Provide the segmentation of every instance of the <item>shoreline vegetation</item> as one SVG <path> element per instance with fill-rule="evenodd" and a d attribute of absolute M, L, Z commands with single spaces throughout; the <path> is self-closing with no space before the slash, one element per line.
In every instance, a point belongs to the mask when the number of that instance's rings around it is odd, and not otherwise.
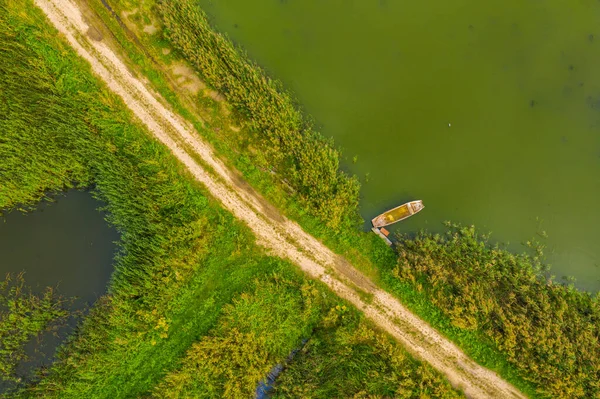
<path fill-rule="evenodd" d="M 37 9 L 18 15 L 16 1 L 0 0 L 1 41 L 10 54 L 0 65 L 0 122 L 4 129 L 1 137 L 0 210 L 23 202 L 33 206 L 49 190 L 95 185 L 95 194 L 107 203 L 111 221 L 123 235 L 109 295 L 102 299 L 59 355 L 59 362 L 42 373 L 42 380 L 22 390 L 20 397 L 120 397 L 152 393 L 157 397 L 169 391 L 200 396 L 200 389 L 210 386 L 214 395 L 254 392 L 255 386 L 231 385 L 228 381 L 247 375 L 260 379 L 308 335 L 315 337 L 281 377 L 280 397 L 300 397 L 323 385 L 314 397 L 357 394 L 362 371 L 352 368 L 357 362 L 388 371 L 363 394 L 400 395 L 390 387 L 406 386 L 406 398 L 417 391 L 446 398 L 458 395 L 427 366 L 416 362 L 320 285 L 300 276 L 289 263 L 265 256 L 256 247 L 249 231 L 205 195 L 203 189 L 182 177 L 181 169 L 164 148 L 148 139 L 115 98 L 100 87 L 90 75 L 89 68 L 52 34 Z M 305 229 L 369 274 L 372 279 L 464 349 L 477 362 L 498 372 L 530 397 L 594 397 L 600 395 L 600 298 L 541 277 L 542 254 L 515 255 L 490 245 L 471 228 L 450 225 L 447 235 L 420 233 L 415 239 L 401 237 L 395 255 L 376 236 L 359 232 L 357 211 L 359 187 L 357 180 L 339 171 L 340 153 L 314 130 L 279 83 L 269 78 L 225 37 L 213 30 L 202 11 L 189 0 L 144 1 L 131 19 L 141 26 L 154 25 L 157 33 L 140 38 L 157 60 L 187 59 L 209 86 L 225 97 L 227 104 L 201 94 L 195 97 L 196 110 L 207 118 L 201 123 L 171 91 L 165 74 L 130 42 L 99 0 L 88 3 L 153 83 L 178 111 L 196 121 L 195 126 L 250 183 Z M 114 0 L 117 15 L 134 8 L 133 2 Z M 205 362 L 207 352 L 229 365 L 218 371 L 215 363 Z M 201 388 L 192 377 L 199 373 L 206 377 Z M 267 362 L 246 356 L 259 351 Z M 243 324 L 253 316 L 262 321 L 254 325 Z M 397 365 L 411 369 L 404 377 Z M 336 364 L 327 360 L 337 356 L 344 360 Z M 292 322 L 291 315 L 302 315 L 303 320 Z M 273 315 L 264 312 L 270 305 L 276 309 Z M 178 51 L 162 53 L 170 45 Z"/>
<path fill-rule="evenodd" d="M 27 351 L 26 345 L 34 339 L 38 339 L 44 334 L 55 333 L 59 328 L 64 326 L 71 313 L 69 309 L 73 299 L 60 296 L 53 287 L 47 287 L 41 292 L 34 293 L 26 283 L 23 272 L 16 274 L 8 273 L 0 284 L 0 386 L 13 387 L 22 382 L 18 370 L 37 357 Z"/>
<path fill-rule="evenodd" d="M 552 276 L 545 277 L 546 266 L 543 262 L 543 248 L 532 242 L 532 254 L 514 254 L 488 242 L 489 237 L 480 235 L 473 226 L 467 227 L 448 223 L 448 231 L 441 235 L 421 232 L 414 238 L 401 238 L 397 248 L 399 256 L 398 262 L 391 272 L 394 279 L 412 285 L 448 317 L 452 326 L 462 331 L 478 331 L 482 337 L 494 343 L 521 375 L 536 386 L 540 394 L 549 397 L 589 398 L 600 396 L 600 294 L 593 295 L 579 291 L 572 285 L 557 283 Z"/>
<path fill-rule="evenodd" d="M 253 161 L 264 168 L 270 169 L 291 185 L 301 201 L 311 213 L 333 230 L 355 227 L 361 220 L 358 214 L 358 204 L 360 185 L 356 177 L 345 174 L 340 168 L 340 152 L 334 147 L 332 139 L 326 139 L 314 130 L 293 99 L 279 81 L 272 79 L 224 36 L 215 32 L 210 26 L 204 14 L 190 1 L 157 1 L 157 10 L 162 17 L 165 37 L 203 77 L 205 82 L 224 96 L 227 101 L 246 121 L 255 139 L 252 145 L 261 151 L 254 153 Z"/>
<path fill-rule="evenodd" d="M 430 302 L 443 317 L 434 324 L 451 337 L 465 346 L 457 336 L 475 332 L 468 340 L 475 340 L 475 345 L 470 344 L 467 353 L 479 352 L 474 358 L 496 370 L 527 393 L 532 394 L 531 387 L 542 397 L 594 397 L 600 394 L 600 298 L 543 276 L 543 251 L 539 246 L 533 249 L 534 255 L 516 255 L 489 244 L 487 237 L 478 235 L 472 227 L 450 225 L 444 236 L 422 232 L 414 239 L 402 236 L 396 249 L 399 255 L 396 267 L 376 262 L 384 282 L 383 286 L 403 299 L 413 295 L 416 300 Z M 288 93 L 279 89 L 281 85 L 270 78 L 224 35 L 217 32 L 211 27 L 205 13 L 189 0 L 159 0 L 156 7 L 164 25 L 164 36 L 200 74 L 210 86 L 220 91 L 238 112 L 250 118 L 271 118 L 272 126 L 294 126 L 299 117 L 291 112 L 279 112 L 274 115 L 256 112 L 244 99 L 250 98 L 257 104 L 277 110 L 275 98 L 284 98 L 279 102 L 294 105 Z M 339 209 L 312 213 L 326 223 L 322 215 L 335 214 L 351 215 L 357 211 L 353 201 L 342 204 L 349 207 L 340 213 Z M 316 175 L 312 185 L 328 185 L 329 178 Z M 270 134 L 262 124 L 270 124 L 260 119 L 260 123 L 252 123 L 251 128 Z M 315 140 L 312 130 L 303 139 L 307 141 Z M 272 90 L 280 90 L 279 97 L 273 94 Z M 333 199 L 322 203 L 339 203 Z M 284 149 L 275 145 L 277 151 Z"/>
<path fill-rule="evenodd" d="M 285 359 L 306 337 L 312 341 L 311 359 L 298 355 L 298 366 L 313 368 L 313 374 L 297 373 L 285 376 L 290 391 L 277 393 L 287 397 L 301 397 L 324 377 L 330 384 L 326 390 L 312 392 L 315 398 L 371 395 L 408 397 L 433 395 L 447 399 L 464 397 L 429 365 L 413 359 L 398 343 L 376 329 L 364 316 L 321 284 L 306 277 L 289 262 L 267 255 L 256 243 L 251 231 L 207 195 L 207 191 L 189 177 L 167 148 L 154 141 L 127 110 L 123 103 L 92 76 L 90 68 L 49 26 L 42 12 L 29 0 L 25 9 L 20 1 L 0 0 L 0 69 L 0 113 L 0 209 L 10 209 L 21 203 L 29 211 L 47 193 L 71 187 L 92 188 L 92 194 L 105 203 L 108 220 L 122 234 L 107 295 L 99 299 L 68 341 L 59 349 L 55 363 L 3 396 L 23 398 L 93 398 L 164 397 L 163 392 L 180 397 L 249 397 L 271 368 Z M 390 371 L 380 379 L 364 373 L 364 369 Z M 340 359 L 334 364 L 326 361 L 332 356 Z"/>

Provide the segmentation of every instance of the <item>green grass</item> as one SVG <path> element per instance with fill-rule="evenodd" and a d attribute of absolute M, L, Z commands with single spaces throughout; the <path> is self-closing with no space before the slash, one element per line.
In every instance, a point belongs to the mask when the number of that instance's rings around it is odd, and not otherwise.
<path fill-rule="evenodd" d="M 252 149 L 256 147 L 255 133 L 248 129 L 237 132 L 225 128 L 217 133 L 211 131 L 203 137 L 213 144 L 219 153 L 241 172 L 247 180 L 290 218 L 299 222 L 305 230 L 319 238 L 328 246 L 346 257 L 356 266 L 368 275 L 380 286 L 393 294 L 412 310 L 460 346 L 479 363 L 496 371 L 530 397 L 546 397 L 537 388 L 545 389 L 546 384 L 532 383 L 537 380 L 517 362 L 511 360 L 508 352 L 499 349 L 498 342 L 484 332 L 458 326 L 448 309 L 433 305 L 431 292 L 427 292 L 428 288 L 405 279 L 398 279 L 393 272 L 397 263 L 396 255 L 383 244 L 377 237 L 349 228 L 333 231 L 309 210 L 297 195 L 297 190 L 291 190 L 281 181 L 282 175 L 274 177 L 264 166 L 263 156 Z M 168 8 L 170 12 L 164 16 L 170 30 L 178 30 L 180 38 L 170 33 L 170 38 L 181 52 L 171 52 L 163 61 L 169 62 L 184 56 L 204 74 L 208 72 L 197 59 L 197 52 L 186 50 L 184 41 L 198 44 L 191 49 L 204 48 L 208 53 L 216 48 L 228 48 L 225 55 L 217 54 L 225 59 L 231 59 L 236 57 L 224 39 L 213 33 L 203 20 L 194 19 L 194 24 L 190 25 L 190 20 L 177 15 L 177 10 Z M 151 20 L 160 28 L 156 35 L 140 35 L 140 39 L 147 51 L 158 54 L 168 43 L 162 34 L 160 16 L 157 12 L 155 0 L 145 0 L 139 7 L 140 19 Z M 222 114 L 223 105 L 208 101 L 201 96 L 198 102 L 202 108 L 209 107 L 211 118 L 218 121 L 219 128 L 231 123 L 244 126 L 243 118 L 236 114 Z M 132 3 L 127 0 L 117 0 L 116 9 L 132 9 Z M 202 44 L 202 40 L 193 36 L 216 37 L 217 45 L 207 39 L 213 46 Z M 210 70 L 207 81 L 216 81 L 227 78 L 210 76 L 214 71 Z M 163 3 L 162 7 L 175 7 L 173 3 Z M 216 87 L 226 87 L 225 96 L 228 88 L 217 81 Z M 244 114 L 244 105 L 237 107 Z M 244 59 L 243 51 L 237 55 Z M 140 51 L 133 48 L 127 51 Z M 526 269 L 532 266 L 522 265 Z M 178 39 L 183 42 L 178 46 Z"/>
<path fill-rule="evenodd" d="M 181 364 L 180 360 L 193 340 L 215 336 L 221 310 L 249 288 L 248 281 L 277 266 L 255 251 L 250 234 L 208 198 L 202 189 L 181 176 L 185 174 L 160 145 L 148 140 L 115 98 L 107 93 L 90 78 L 87 66 L 72 56 L 69 50 L 43 25 L 39 12 L 24 13 L 5 12 L 3 48 L 13 52 L 1 62 L 0 123 L 4 133 L 0 142 L 0 153 L 8 166 L 0 169 L 0 208 L 34 205 L 49 190 L 96 185 L 96 195 L 107 202 L 111 220 L 123 234 L 117 271 L 111 285 L 111 296 L 104 300 L 79 337 L 66 348 L 64 358 L 33 392 L 53 392 L 49 387 L 59 386 L 61 395 L 102 394 L 103 390 L 117 396 L 149 392 L 168 370 L 176 373 Z M 542 382 L 534 376 L 527 368 L 537 360 L 542 367 L 549 364 L 547 351 L 525 362 L 516 361 L 504 347 L 503 338 L 457 323 L 456 306 L 441 302 L 446 292 L 436 289 L 430 274 L 415 275 L 397 273 L 397 256 L 376 237 L 350 228 L 334 230 L 325 225 L 302 196 L 302 189 L 282 183 L 283 175 L 273 175 L 265 165 L 265 154 L 255 150 L 262 139 L 240 113 L 201 94 L 196 96 L 175 95 L 172 84 L 160 63 L 176 60 L 182 55 L 176 51 L 164 56 L 161 51 L 168 43 L 161 34 L 140 37 L 146 53 L 128 37 L 97 0 L 89 0 L 93 8 L 99 14 L 133 61 L 177 111 L 187 117 L 230 165 L 235 166 L 254 187 L 309 232 L 340 253 L 433 326 L 461 346 L 473 359 L 497 372 L 531 397 L 552 396 L 547 392 L 566 392 L 569 397 L 593 395 L 595 377 L 590 373 L 587 388 Z M 587 315 L 585 294 L 562 287 L 574 298 L 566 307 L 574 318 Z M 160 22 L 153 0 L 140 3 L 139 23 Z M 454 252 L 454 256 L 437 258 L 445 269 L 471 255 Z M 426 254 L 434 247 L 403 247 L 402 253 Z M 481 271 L 459 268 L 467 280 L 479 278 Z M 510 279 L 520 274 L 488 267 L 500 277 Z M 503 305 L 501 296 L 489 288 L 484 294 Z M 208 304 L 199 317 L 190 303 Z M 247 271 L 227 273 L 230 262 Z M 531 264 L 522 263 L 520 267 L 527 273 L 535 271 Z M 555 376 L 554 382 L 570 378 L 569 372 Z M 467 285 L 453 281 L 452 289 L 463 290 Z M 131 5 L 125 0 L 119 0 L 114 9 Z M 180 331 L 194 331 L 198 331 L 192 340 Z M 534 312 L 521 315 L 530 323 Z M 476 314 L 482 301 L 475 303 L 472 314 Z M 468 302 L 469 296 L 463 293 L 457 297 Z M 417 270 L 422 263 L 416 262 L 409 270 Z M 16 2 L 4 0 L 15 11 Z M 558 365 L 569 371 L 569 361 Z"/>
<path fill-rule="evenodd" d="M 250 393 L 267 369 L 283 359 L 299 342 L 328 317 L 329 309 L 346 305 L 323 286 L 308 280 L 292 265 L 278 258 L 268 257 L 256 246 L 252 233 L 209 197 L 204 189 L 193 181 L 165 147 L 154 141 L 125 108 L 124 104 L 93 77 L 89 68 L 48 25 L 42 13 L 29 2 L 26 7 L 14 0 L 0 0 L 0 71 L 1 114 L 0 121 L 0 209 L 10 209 L 20 204 L 25 209 L 32 209 L 48 190 L 56 191 L 70 187 L 91 188 L 94 196 L 106 203 L 107 218 L 120 232 L 121 238 L 108 293 L 97 302 L 66 344 L 59 349 L 56 362 L 49 368 L 41 371 L 39 379 L 30 384 L 22 385 L 13 397 L 76 398 L 125 398 L 146 396 L 156 392 L 186 370 L 186 358 L 197 345 L 205 345 L 202 354 L 223 355 L 223 362 L 216 362 L 223 375 L 208 374 L 206 380 L 194 382 L 194 389 L 220 397 L 227 394 L 226 385 L 238 382 L 252 367 L 256 366 L 235 392 Z M 427 367 L 404 356 L 414 373 L 404 377 L 419 386 L 450 393 L 454 392 L 442 377 L 419 379 L 420 370 Z M 226 363 L 232 354 L 254 355 L 247 350 L 251 342 L 251 349 L 261 352 L 260 363 Z M 235 330 L 255 337 L 257 341 L 238 340 Z M 374 334 L 372 325 L 365 328 Z"/>
<path fill-rule="evenodd" d="M 325 292 L 319 284 L 309 283 L 297 276 L 281 271 L 269 278 L 254 281 L 254 289 L 233 301 L 225 308 L 214 329 L 188 351 L 179 369 L 168 374 L 152 393 L 155 398 L 253 397 L 258 380 L 263 380 L 276 363 L 283 364 L 286 357 L 295 349 L 302 348 L 280 375 L 275 386 L 275 397 L 321 398 L 344 397 L 422 397 L 455 398 L 463 396 L 449 387 L 448 382 L 430 367 L 414 360 L 394 341 L 373 329 L 360 313 Z M 307 344 L 302 347 L 302 340 L 307 340 Z"/>
<path fill-rule="evenodd" d="M 405 352 L 382 334 L 372 331 L 359 315 L 342 307 L 331 308 L 327 317 L 319 324 L 306 344 L 288 365 L 275 386 L 274 398 L 336 398 L 367 397 L 424 398 L 453 398 L 458 397 L 457 393 L 448 389 L 431 367 L 415 367 L 415 362 L 407 356 Z"/>

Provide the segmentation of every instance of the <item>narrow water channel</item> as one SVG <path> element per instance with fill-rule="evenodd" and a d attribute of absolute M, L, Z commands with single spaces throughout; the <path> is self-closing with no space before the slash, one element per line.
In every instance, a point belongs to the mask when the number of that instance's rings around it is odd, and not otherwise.
<path fill-rule="evenodd" d="M 444 220 L 476 225 L 482 232 L 492 232 L 494 240 L 510 244 L 511 250 L 523 250 L 522 243 L 536 236 L 548 246 L 547 254 L 554 274 L 576 276 L 579 287 L 597 291 L 600 286 L 600 109 L 600 2 L 589 0 L 459 0 L 453 1 L 323 0 L 198 0 L 215 25 L 248 51 L 249 55 L 292 90 L 309 113 L 315 117 L 326 136 L 333 136 L 346 155 L 345 167 L 363 179 L 361 213 L 366 220 L 407 200 L 422 199 L 427 207 L 421 214 L 397 226 L 400 231 L 441 230 Z"/>
<path fill-rule="evenodd" d="M 15 273 L 25 272 L 25 282 L 35 292 L 42 292 L 47 286 L 58 287 L 57 292 L 65 297 L 76 297 L 72 310 L 82 310 L 91 305 L 105 292 L 113 269 L 112 262 L 116 247 L 114 243 L 119 237 L 117 231 L 109 226 L 103 219 L 104 215 L 96 209 L 104 204 L 94 199 L 89 192 L 72 190 L 62 195 L 54 196 L 56 202 L 43 202 L 39 204 L 36 211 L 25 214 L 16 211 L 8 212 L 0 220 L 0 276 L 4 277 L 8 273 Z M 62 331 L 58 339 L 45 335 L 38 350 L 42 353 L 34 356 L 33 362 L 27 366 L 47 365 L 51 360 L 56 347 L 72 329 L 72 325 Z"/>

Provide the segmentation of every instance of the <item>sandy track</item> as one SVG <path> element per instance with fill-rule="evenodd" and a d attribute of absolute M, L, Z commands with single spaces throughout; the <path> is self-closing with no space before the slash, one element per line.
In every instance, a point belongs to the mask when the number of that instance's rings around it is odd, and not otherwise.
<path fill-rule="evenodd" d="M 201 182 L 222 205 L 248 225 L 256 235 L 259 243 L 270 250 L 272 254 L 291 260 L 310 276 L 327 284 L 336 294 L 350 302 L 360 309 L 381 328 L 396 338 L 412 353 L 445 374 L 453 385 L 463 390 L 467 396 L 475 398 L 525 398 L 523 394 L 493 372 L 478 365 L 464 354 L 459 348 L 405 308 L 399 301 L 377 287 L 365 276 L 313 237 L 302 230 L 300 226 L 284 217 L 240 179 L 237 173 L 228 169 L 213 153 L 209 145 L 203 142 L 190 124 L 169 110 L 164 100 L 135 77 L 110 47 L 93 34 L 97 30 L 86 23 L 77 5 L 70 0 L 35 0 L 36 5 L 42 9 L 52 23 L 65 37 L 78 54 L 90 63 L 94 72 L 114 92 L 119 95 L 134 114 L 157 140 L 167 146 L 197 181 Z M 368 303 L 361 299 L 360 291 L 372 294 L 373 300 Z"/>

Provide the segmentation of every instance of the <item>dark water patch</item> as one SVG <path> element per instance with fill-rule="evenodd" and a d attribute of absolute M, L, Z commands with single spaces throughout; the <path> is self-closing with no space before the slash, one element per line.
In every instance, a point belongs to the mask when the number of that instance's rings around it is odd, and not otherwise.
<path fill-rule="evenodd" d="M 42 293 L 46 287 L 54 287 L 56 292 L 66 298 L 74 298 L 70 308 L 73 314 L 81 314 L 101 296 L 105 293 L 113 269 L 112 263 L 116 248 L 115 241 L 119 239 L 118 233 L 105 222 L 103 214 L 96 209 L 104 205 L 93 198 L 89 192 L 72 190 L 62 195 L 55 195 L 52 202 L 41 202 L 35 211 L 26 214 L 16 211 L 6 211 L 0 221 L 0 274 L 3 278 L 8 273 L 25 273 L 25 281 L 34 293 Z M 76 318 L 71 318 L 68 323 L 53 334 L 42 334 L 39 340 L 35 339 L 28 344 L 27 351 L 32 360 L 19 366 L 18 375 L 26 380 L 31 377 L 32 370 L 49 365 L 52 361 L 56 348 L 75 328 Z M 8 387 L 0 385 L 0 392 Z"/>

